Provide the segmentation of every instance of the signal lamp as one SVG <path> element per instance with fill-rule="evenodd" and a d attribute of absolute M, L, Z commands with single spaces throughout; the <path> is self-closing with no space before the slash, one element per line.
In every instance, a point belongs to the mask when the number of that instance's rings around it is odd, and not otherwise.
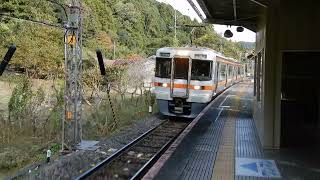
<path fill-rule="evenodd" d="M 232 34 L 231 30 L 227 29 L 224 33 L 224 37 L 229 38 L 233 37 L 233 32 Z"/>
<path fill-rule="evenodd" d="M 237 32 L 243 32 L 244 30 L 245 29 L 241 26 L 237 27 L 236 31 L 237 29 Z"/>

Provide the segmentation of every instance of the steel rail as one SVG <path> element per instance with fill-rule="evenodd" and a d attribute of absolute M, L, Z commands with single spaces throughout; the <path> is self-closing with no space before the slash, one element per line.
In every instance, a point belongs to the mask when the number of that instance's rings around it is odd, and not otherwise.
<path fill-rule="evenodd" d="M 95 166 L 88 170 L 84 173 L 76 178 L 76 180 L 80 180 L 84 179 L 88 177 L 101 168 L 105 165 L 106 165 L 118 157 L 124 152 L 128 149 L 132 147 L 141 140 L 148 136 L 149 134 L 158 128 L 166 122 L 168 122 L 168 120 L 166 120 L 164 121 L 158 125 L 159 126 L 154 127 L 141 135 L 117 151 L 112 155 L 107 158 Z"/>
<path fill-rule="evenodd" d="M 170 121 L 168 120 L 163 121 L 163 122 L 144 133 L 129 143 L 101 162 L 76 178 L 76 180 L 80 180 L 90 178 L 90 176 L 97 172 L 105 167 L 109 167 L 107 166 L 114 161 L 116 161 L 118 157 L 121 157 L 125 152 L 131 148 L 134 148 L 136 144 L 138 148 L 139 146 L 139 142 L 141 142 L 150 135 L 152 138 L 152 133 L 166 123 Z M 169 137 L 170 139 L 155 152 L 151 158 L 149 158 L 147 162 L 143 163 L 142 167 L 137 170 L 130 178 L 132 180 L 141 179 L 149 170 L 154 164 L 163 154 L 183 131 L 188 125 L 192 121 L 185 123 L 185 126 L 180 128 L 177 133 L 176 131 L 173 137 Z M 222 91 L 218 92 L 215 96 L 214 95 L 212 100 L 219 96 L 224 92 L 235 84 L 239 83 L 237 82 L 227 87 Z"/>
<path fill-rule="evenodd" d="M 144 166 L 140 168 L 140 169 L 134 176 L 130 178 L 131 180 L 140 179 L 141 179 L 154 164 L 168 148 L 174 141 L 183 131 L 187 126 L 187 125 L 182 129 L 172 138 L 152 157 L 148 162 L 144 164 Z"/>

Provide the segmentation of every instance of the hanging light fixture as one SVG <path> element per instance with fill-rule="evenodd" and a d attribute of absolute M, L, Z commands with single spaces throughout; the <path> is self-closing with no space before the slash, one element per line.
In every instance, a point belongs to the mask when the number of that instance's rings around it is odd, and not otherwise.
<path fill-rule="evenodd" d="M 224 37 L 229 38 L 233 37 L 233 32 L 232 34 L 231 30 L 227 29 L 224 33 Z"/>
<path fill-rule="evenodd" d="M 237 27 L 236 31 L 237 29 L 237 32 L 243 32 L 244 30 L 245 29 L 241 26 Z"/>

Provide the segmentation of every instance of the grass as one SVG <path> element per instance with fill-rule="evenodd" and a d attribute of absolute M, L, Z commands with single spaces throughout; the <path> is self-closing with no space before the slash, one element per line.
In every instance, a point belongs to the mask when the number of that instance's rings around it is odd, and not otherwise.
<path fill-rule="evenodd" d="M 13 88 L 13 84 L 11 84 L 8 82 L 6 82 L 0 81 L 0 113 L 4 113 L 8 111 L 8 103 L 10 99 Z"/>
<path fill-rule="evenodd" d="M 112 94 L 112 101 L 114 109 L 116 115 L 117 125 L 117 129 L 113 129 L 105 132 L 99 131 L 99 126 L 106 125 L 106 124 L 110 125 L 114 123 L 113 118 L 113 114 L 110 106 L 107 100 L 102 103 L 100 107 L 87 116 L 84 119 L 84 127 L 83 125 L 84 137 L 86 139 L 98 139 L 101 137 L 112 134 L 113 132 L 121 129 L 126 127 L 130 125 L 138 120 L 141 120 L 148 116 L 157 113 L 157 108 L 155 105 L 153 108 L 153 113 L 151 114 L 148 111 L 148 106 L 145 102 L 146 96 L 137 96 L 131 99 L 131 96 L 126 96 L 122 103 L 120 96 L 116 95 L 117 94 Z"/>
<path fill-rule="evenodd" d="M 10 144 L 0 145 L 0 179 L 4 178 L 5 176 L 12 175 L 17 171 L 26 165 L 35 163 L 40 162 L 45 162 L 46 158 L 46 151 L 49 146 L 53 153 L 53 155 L 58 153 L 60 149 L 60 143 L 50 142 L 52 143 L 44 143 L 40 138 L 36 138 L 19 136 L 14 139 Z"/>

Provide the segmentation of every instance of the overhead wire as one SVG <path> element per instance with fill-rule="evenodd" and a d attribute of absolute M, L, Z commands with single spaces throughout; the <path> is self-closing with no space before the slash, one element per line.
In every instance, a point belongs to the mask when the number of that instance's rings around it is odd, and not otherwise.
<path fill-rule="evenodd" d="M 62 25 L 59 25 L 50 23 L 43 21 L 31 19 L 22 18 L 11 14 L 4 13 L 0 13 L 0 16 L 12 19 L 25 21 L 38 24 L 47 26 L 61 29 L 65 29 L 66 28 Z M 53 4 L 55 4 L 61 7 L 63 10 L 65 16 L 68 20 L 68 15 L 66 10 L 65 5 L 62 4 L 54 0 L 44 0 Z"/>
<path fill-rule="evenodd" d="M 42 21 L 37 20 L 29 19 L 18 17 L 15 16 L 2 13 L 0 13 L 0 17 L 4 17 L 12 19 L 25 21 L 38 24 L 43 25 L 44 25 L 57 28 L 61 29 L 65 29 L 64 28 L 62 25 L 58 25 L 49 23 Z"/>

